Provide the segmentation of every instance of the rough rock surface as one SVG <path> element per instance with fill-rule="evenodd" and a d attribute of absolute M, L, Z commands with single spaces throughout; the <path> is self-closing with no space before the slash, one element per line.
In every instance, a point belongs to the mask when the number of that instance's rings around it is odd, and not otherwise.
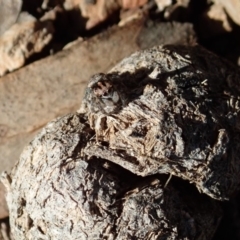
<path fill-rule="evenodd" d="M 77 110 L 81 102 L 86 84 L 90 76 L 98 72 L 106 72 L 123 58 L 138 50 L 167 42 L 189 44 L 195 39 L 192 25 L 188 24 L 172 24 L 166 23 L 156 24 L 152 22 L 145 24 L 142 20 L 128 25 L 122 28 L 114 27 L 103 33 L 84 42 L 80 42 L 68 49 L 59 53 L 34 63 L 1 78 L 0 83 L 0 110 L 1 114 L 0 121 L 0 171 L 9 170 L 19 158 L 24 146 L 29 143 L 38 130 L 48 122 L 57 117 Z M 119 43 L 123 44 L 121 48 L 117 47 Z"/>
<path fill-rule="evenodd" d="M 211 239 L 222 215 L 218 203 L 207 197 L 200 194 L 188 184 L 176 179 L 166 185 L 167 178 L 163 176 L 157 176 L 141 178 L 113 163 L 94 157 L 88 160 L 89 156 L 85 155 L 84 150 L 87 144 L 96 144 L 93 140 L 95 133 L 91 128 L 85 116 L 80 114 L 70 114 L 48 124 L 36 137 L 24 151 L 19 161 L 13 170 L 11 176 L 5 174 L 4 182 L 8 190 L 7 199 L 10 211 L 10 221 L 13 238 L 18 240 L 33 239 L 70 239 L 170 239 L 193 239 L 206 240 Z"/>
<path fill-rule="evenodd" d="M 202 14 L 200 24 L 199 23 L 199 28 L 201 32 L 201 37 L 204 38 L 208 38 L 216 36 L 223 34 L 227 32 L 231 32 L 232 31 L 232 27 L 228 16 L 226 12 L 221 4 L 214 4 L 211 6 Z"/>
<path fill-rule="evenodd" d="M 3 184 L 1 182 L 0 184 L 0 219 L 2 219 L 8 217 L 9 213 L 5 197 L 6 193 L 6 190 Z"/>
<path fill-rule="evenodd" d="M 80 0 L 79 5 L 81 12 L 82 16 L 86 18 L 87 19 L 86 28 L 86 29 L 90 29 L 94 27 L 105 20 L 115 12 L 120 9 L 120 5 L 119 5 L 118 1 L 114 0 L 106 0 L 88 1 Z"/>
<path fill-rule="evenodd" d="M 100 74 L 93 76 L 89 84 L 80 112 L 87 113 L 91 127 L 96 131 L 96 140 L 98 144 L 86 147 L 87 155 L 107 159 L 122 166 L 137 175 L 144 176 L 160 173 L 166 173 L 180 177 L 194 183 L 199 190 L 213 198 L 220 200 L 228 200 L 240 187 L 240 162 L 239 158 L 240 150 L 240 130 L 239 126 L 240 110 L 239 96 L 240 92 L 240 73 L 238 69 L 214 55 L 199 46 L 192 47 L 176 46 L 167 45 L 153 48 L 148 50 L 136 53 L 122 61 L 107 74 Z"/>
<path fill-rule="evenodd" d="M 167 7 L 171 5 L 172 4 L 172 0 L 155 0 L 156 3 L 159 10 L 162 11 Z"/>
<path fill-rule="evenodd" d="M 35 53 L 40 52 L 51 40 L 53 36 L 54 29 L 52 23 L 50 22 L 26 21 L 28 22 L 17 23 L 14 25 L 0 37 L 0 53 L 1 57 L 0 62 L 0 76 L 3 76 L 5 73 L 10 72 L 23 66 L 26 60 Z"/>
<path fill-rule="evenodd" d="M 22 0 L 1 0 L 0 3 L 0 35 L 1 35 L 7 30 L 16 22 L 20 12 L 22 4 Z"/>
<path fill-rule="evenodd" d="M 240 17 L 239 13 L 240 9 L 240 1 L 238 0 L 227 0 L 229 1 L 221 0 L 214 0 L 215 3 L 220 4 L 224 7 L 226 11 L 229 15 L 232 20 L 237 24 L 240 25 Z"/>
<path fill-rule="evenodd" d="M 120 0 L 119 2 L 121 5 L 123 9 L 127 9 L 136 8 L 142 6 L 148 2 L 148 0 Z"/>

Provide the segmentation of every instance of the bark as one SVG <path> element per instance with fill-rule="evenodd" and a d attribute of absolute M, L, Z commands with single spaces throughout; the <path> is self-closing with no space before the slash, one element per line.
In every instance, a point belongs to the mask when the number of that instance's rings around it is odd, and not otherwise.
<path fill-rule="evenodd" d="M 95 144 L 93 140 L 95 134 L 86 120 L 85 116 L 78 114 L 70 114 L 48 124 L 22 153 L 20 160 L 12 172 L 11 178 L 5 174 L 5 186 L 9 182 L 9 189 L 7 197 L 10 213 L 10 220 L 13 239 L 137 239 L 210 239 L 215 231 L 221 215 L 221 211 L 218 203 L 198 193 L 193 187 L 186 183 L 176 179 L 164 187 L 167 180 L 166 176 L 139 177 L 117 165 L 102 159 L 92 158 L 87 161 L 88 156 L 83 153 L 87 144 Z"/>
<path fill-rule="evenodd" d="M 4 173 L 2 180 L 7 189 L 7 202 L 9 207 L 11 228 L 14 239 L 170 239 L 211 239 L 217 227 L 222 214 L 219 200 L 228 200 L 239 188 L 239 113 L 239 70 L 230 64 L 198 46 L 187 47 L 166 45 L 135 53 L 118 64 L 107 74 L 99 73 L 90 79 L 82 105 L 78 113 L 70 114 L 48 124 L 25 149 L 20 159 L 10 175 Z"/>
<path fill-rule="evenodd" d="M 239 129 L 240 106 L 239 99 L 240 90 L 239 79 L 239 70 L 221 59 L 198 46 L 193 47 L 175 46 L 160 46 L 144 51 L 136 53 L 125 59 L 111 70 L 109 74 L 96 75 L 92 78 L 88 87 L 85 99 L 80 110 L 87 113 L 91 126 L 96 132 L 96 140 L 100 144 L 87 146 L 86 151 L 88 155 L 105 158 L 116 163 L 138 175 L 145 176 L 160 173 L 171 174 L 190 181 L 195 184 L 199 191 L 219 200 L 226 200 L 239 189 L 240 181 L 239 176 L 240 172 L 239 149 L 240 136 Z"/>

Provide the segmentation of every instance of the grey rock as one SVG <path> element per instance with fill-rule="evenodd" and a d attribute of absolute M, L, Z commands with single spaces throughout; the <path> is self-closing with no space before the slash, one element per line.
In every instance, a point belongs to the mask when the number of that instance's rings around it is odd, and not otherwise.
<path fill-rule="evenodd" d="M 53 37 L 54 30 L 52 22 L 27 21 L 25 22 L 21 22 L 15 24 L 0 37 L 0 53 L 1 57 L 0 62 L 0 77 L 7 73 L 17 69 L 23 66 L 28 58 L 34 54 L 39 52 L 50 42 Z"/>
<path fill-rule="evenodd" d="M 22 3 L 22 1 L 20 0 L 0 0 L 0 36 L 13 25 L 16 21 L 19 15 L 21 9 Z"/>
<path fill-rule="evenodd" d="M 84 155 L 84 150 L 88 144 L 96 144 L 92 140 L 95 134 L 84 115 L 78 114 L 70 114 L 64 117 L 59 118 L 49 123 L 34 139 L 23 152 L 20 159 L 9 176 L 5 174 L 3 179 L 7 189 L 7 198 L 10 214 L 10 221 L 13 238 L 18 240 L 33 239 L 54 239 L 58 240 L 67 239 L 144 239 L 191 239 L 208 240 L 212 237 L 221 217 L 221 209 L 218 203 L 207 197 L 200 194 L 190 186 L 183 183 L 171 182 L 165 187 L 166 177 L 157 176 L 142 178 L 135 175 L 114 164 L 103 159 L 92 158 L 87 160 L 88 156 Z"/>

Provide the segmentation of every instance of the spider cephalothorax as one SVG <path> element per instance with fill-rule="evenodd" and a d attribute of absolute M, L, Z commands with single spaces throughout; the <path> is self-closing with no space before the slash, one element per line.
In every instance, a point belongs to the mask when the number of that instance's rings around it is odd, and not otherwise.
<path fill-rule="evenodd" d="M 116 83 L 114 84 L 110 78 L 105 74 L 101 73 L 93 76 L 92 77 L 88 85 L 87 93 L 87 97 L 88 99 L 91 103 L 90 107 L 89 105 L 91 111 L 96 112 L 101 112 L 106 114 L 110 114 L 115 113 L 123 106 L 125 101 L 124 98 L 122 91 L 121 91 L 117 89 L 117 85 Z"/>

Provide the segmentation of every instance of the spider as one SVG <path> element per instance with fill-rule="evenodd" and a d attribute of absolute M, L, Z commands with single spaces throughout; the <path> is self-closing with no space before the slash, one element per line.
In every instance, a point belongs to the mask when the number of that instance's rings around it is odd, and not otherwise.
<path fill-rule="evenodd" d="M 110 77 L 105 74 L 101 73 L 97 74 L 95 74 L 90 80 L 89 85 L 88 83 L 86 94 L 86 98 L 88 102 L 90 110 L 95 113 L 101 112 L 108 115 L 114 113 L 118 112 L 126 102 L 125 97 L 125 95 L 117 82 L 113 82 L 110 78 Z"/>

